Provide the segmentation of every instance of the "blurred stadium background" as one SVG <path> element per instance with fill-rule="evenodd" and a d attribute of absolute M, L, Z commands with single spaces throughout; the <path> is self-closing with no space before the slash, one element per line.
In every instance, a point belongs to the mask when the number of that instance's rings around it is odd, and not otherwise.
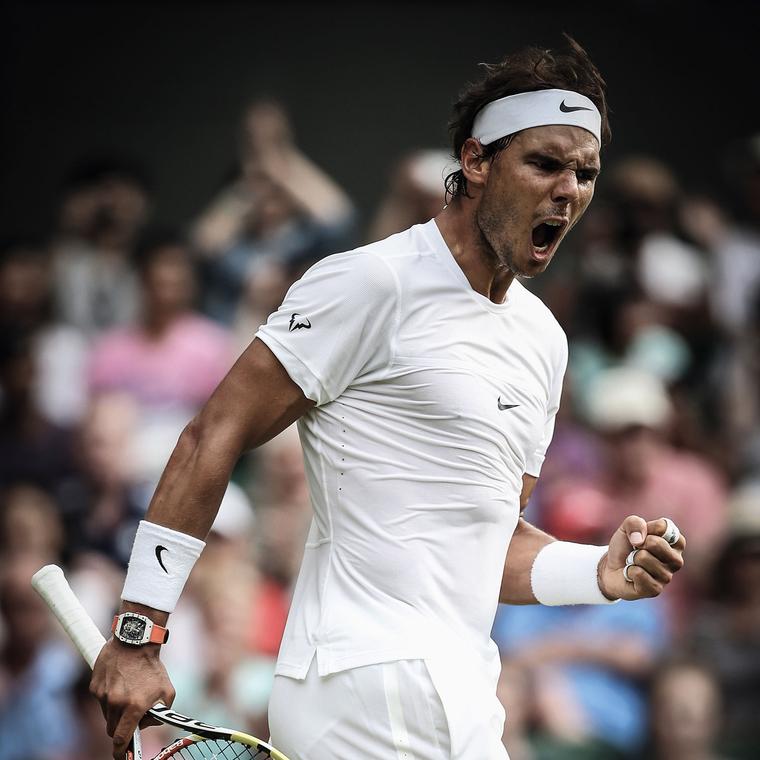
<path fill-rule="evenodd" d="M 528 516 L 563 539 L 597 542 L 627 513 L 673 517 L 688 536 L 688 566 L 661 600 L 594 608 L 502 608 L 493 631 L 505 659 L 500 694 L 509 712 L 504 740 L 513 760 L 652 758 L 707 760 L 760 757 L 760 135 L 756 57 L 758 18 L 756 3 L 550 2 L 540 4 L 418 3 L 12 3 L 3 11 L 0 245 L 0 760 L 106 760 L 110 750 L 98 707 L 87 693 L 87 676 L 27 584 L 32 572 L 47 561 L 61 562 L 100 627 L 108 630 L 134 531 L 175 438 L 291 284 L 313 261 L 428 219 L 442 206 L 448 109 L 458 89 L 486 62 L 525 44 L 558 45 L 565 30 L 585 45 L 608 81 L 613 133 L 593 206 L 545 275 L 530 284 L 554 310 L 570 337 L 571 357 L 561 418 Z M 171 625 L 173 642 L 164 651 L 184 711 L 266 735 L 266 707 L 274 663 L 309 514 L 297 435 L 291 429 L 240 463 L 204 553 Z M 146 735 L 154 749 L 166 738 L 158 728 Z"/>

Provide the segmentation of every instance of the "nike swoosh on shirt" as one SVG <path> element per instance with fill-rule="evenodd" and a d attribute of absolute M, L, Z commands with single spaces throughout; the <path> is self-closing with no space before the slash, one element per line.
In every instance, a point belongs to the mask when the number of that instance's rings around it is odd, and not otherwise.
<path fill-rule="evenodd" d="M 519 406 L 519 404 L 507 404 L 502 402 L 501 397 L 497 398 L 497 405 L 499 410 L 506 410 L 514 408 Z"/>
<path fill-rule="evenodd" d="M 155 554 L 158 562 L 160 566 L 164 571 L 165 573 L 169 574 L 162 560 L 161 555 L 162 551 L 167 551 L 167 548 L 161 545 L 158 545 L 155 550 Z"/>
<path fill-rule="evenodd" d="M 591 111 L 591 108 L 578 106 L 579 107 L 567 106 L 566 107 L 564 99 L 559 106 L 559 110 L 565 113 L 569 113 L 582 110 L 586 110 Z"/>

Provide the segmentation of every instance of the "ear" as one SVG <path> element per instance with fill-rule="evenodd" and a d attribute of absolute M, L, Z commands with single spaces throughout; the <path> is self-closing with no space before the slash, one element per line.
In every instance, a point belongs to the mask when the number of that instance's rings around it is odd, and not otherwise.
<path fill-rule="evenodd" d="M 484 186 L 486 184 L 491 165 L 491 161 L 483 156 L 484 150 L 480 142 L 475 138 L 469 137 L 463 144 L 460 155 L 460 165 L 469 187 L 476 188 Z"/>

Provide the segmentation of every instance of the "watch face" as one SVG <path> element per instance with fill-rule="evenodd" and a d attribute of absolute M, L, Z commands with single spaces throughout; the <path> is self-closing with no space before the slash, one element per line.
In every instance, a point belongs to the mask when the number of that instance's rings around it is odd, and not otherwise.
<path fill-rule="evenodd" d="M 133 617 L 123 618 L 120 630 L 121 637 L 130 641 L 141 641 L 143 638 L 146 626 L 145 621 Z"/>

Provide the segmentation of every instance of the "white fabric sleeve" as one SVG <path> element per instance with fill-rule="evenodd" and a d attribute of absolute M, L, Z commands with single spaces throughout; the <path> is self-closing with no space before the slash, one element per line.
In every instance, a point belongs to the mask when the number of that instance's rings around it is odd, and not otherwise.
<path fill-rule="evenodd" d="M 567 365 L 568 357 L 567 341 L 563 334 L 559 359 L 555 365 L 553 380 L 547 407 L 547 413 L 542 436 L 535 449 L 527 459 L 526 466 L 526 474 L 536 477 L 539 476 L 547 451 L 552 439 L 555 425 L 556 416 L 560 406 L 563 386 L 563 381 Z"/>
<path fill-rule="evenodd" d="M 316 264 L 290 288 L 281 306 L 257 332 L 256 336 L 267 345 L 307 397 L 322 405 L 337 398 L 347 387 L 358 379 L 387 367 L 393 357 L 393 341 L 398 326 L 400 288 L 394 272 L 381 257 L 373 253 L 355 251 L 327 257 Z"/>

